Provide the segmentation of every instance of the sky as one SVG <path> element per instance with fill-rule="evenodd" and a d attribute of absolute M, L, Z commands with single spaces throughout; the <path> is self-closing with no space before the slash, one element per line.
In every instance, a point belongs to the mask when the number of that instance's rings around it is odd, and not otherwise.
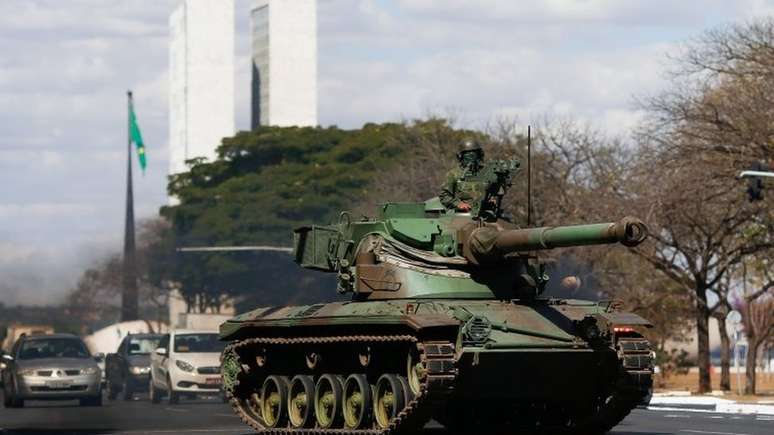
<path fill-rule="evenodd" d="M 408 120 L 432 114 L 453 114 L 459 124 L 476 129 L 503 117 L 525 123 L 549 115 L 575 118 L 617 135 L 625 135 L 641 116 L 634 99 L 657 93 L 667 85 L 668 53 L 679 53 L 681 44 L 712 28 L 774 14 L 774 0 L 475 0 L 318 0 L 318 80 L 320 125 L 356 128 L 364 123 Z M 59 303 L 85 267 L 121 248 L 125 197 L 126 89 L 134 90 L 136 111 L 146 143 L 149 165 L 144 176 L 135 172 L 135 206 L 138 219 L 153 217 L 166 201 L 168 114 L 167 100 L 169 17 L 178 0 L 0 0 L 0 303 Z M 236 0 L 236 128 L 249 127 L 250 70 L 248 25 L 251 0 Z"/>

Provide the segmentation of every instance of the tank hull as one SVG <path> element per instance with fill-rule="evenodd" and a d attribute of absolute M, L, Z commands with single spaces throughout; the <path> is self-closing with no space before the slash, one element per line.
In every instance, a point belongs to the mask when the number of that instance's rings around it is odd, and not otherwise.
<path fill-rule="evenodd" d="M 432 418 L 463 432 L 472 422 L 471 432 L 485 424 L 494 427 L 547 428 L 585 434 L 603 433 L 622 419 L 631 409 L 648 398 L 651 386 L 652 366 L 648 342 L 632 330 L 648 324 L 641 318 L 590 302 L 578 301 L 534 300 L 530 301 L 409 299 L 399 300 L 351 302 L 291 307 L 261 308 L 228 321 L 221 326 L 221 338 L 232 342 L 224 353 L 223 368 L 226 391 L 237 414 L 257 431 L 266 433 L 345 432 L 366 434 L 414 432 Z M 304 378 L 319 387 L 330 377 L 338 379 L 342 388 L 340 404 L 353 403 L 346 387 L 361 378 L 372 389 L 365 420 L 353 423 L 340 419 L 327 428 L 316 416 L 303 421 L 290 418 L 293 410 L 308 409 L 294 404 L 310 402 L 297 392 Z M 403 398 L 391 419 L 377 421 L 380 388 L 393 378 Z M 594 318 L 602 336 L 591 336 L 583 329 Z M 460 407 L 478 416 L 460 420 Z M 273 376 L 287 385 L 274 388 Z"/>

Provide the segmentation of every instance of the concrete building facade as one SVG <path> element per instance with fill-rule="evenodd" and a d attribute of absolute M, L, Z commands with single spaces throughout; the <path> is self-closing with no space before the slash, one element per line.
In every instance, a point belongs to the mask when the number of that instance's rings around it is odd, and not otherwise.
<path fill-rule="evenodd" d="M 252 69 L 252 104 L 251 125 L 253 129 L 261 125 L 284 126 L 314 126 L 318 125 L 317 116 L 317 25 L 316 0 L 257 0 L 251 13 Z"/>
<path fill-rule="evenodd" d="M 169 19 L 171 41 L 170 48 L 169 93 L 169 144 L 170 148 L 169 173 L 173 174 L 187 171 L 185 160 L 202 156 L 212 161 L 223 137 L 233 136 L 235 132 L 234 69 L 234 32 L 235 26 L 234 5 L 233 1 L 215 0 L 182 0 Z"/>

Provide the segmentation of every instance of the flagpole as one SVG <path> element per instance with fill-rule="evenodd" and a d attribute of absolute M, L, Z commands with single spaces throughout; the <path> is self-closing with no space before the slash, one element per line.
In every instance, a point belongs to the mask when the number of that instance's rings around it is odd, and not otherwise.
<path fill-rule="evenodd" d="M 136 269 L 135 228 L 134 217 L 133 194 L 133 187 L 131 153 L 132 140 L 130 119 L 132 108 L 132 91 L 127 91 L 128 104 L 127 119 L 127 172 L 126 205 L 123 262 L 123 281 L 121 315 L 121 321 L 137 320 L 139 317 Z"/>

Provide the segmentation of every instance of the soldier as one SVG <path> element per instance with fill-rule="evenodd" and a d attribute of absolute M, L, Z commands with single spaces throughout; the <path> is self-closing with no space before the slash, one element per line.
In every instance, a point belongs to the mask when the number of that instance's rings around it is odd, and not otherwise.
<path fill-rule="evenodd" d="M 484 153 L 478 141 L 468 139 L 462 142 L 457 157 L 461 167 L 451 170 L 447 175 L 447 179 L 439 196 L 442 203 L 446 208 L 462 212 L 469 212 L 476 203 L 483 200 L 488 187 L 488 183 L 480 180 L 475 180 L 475 176 L 483 166 Z"/>

